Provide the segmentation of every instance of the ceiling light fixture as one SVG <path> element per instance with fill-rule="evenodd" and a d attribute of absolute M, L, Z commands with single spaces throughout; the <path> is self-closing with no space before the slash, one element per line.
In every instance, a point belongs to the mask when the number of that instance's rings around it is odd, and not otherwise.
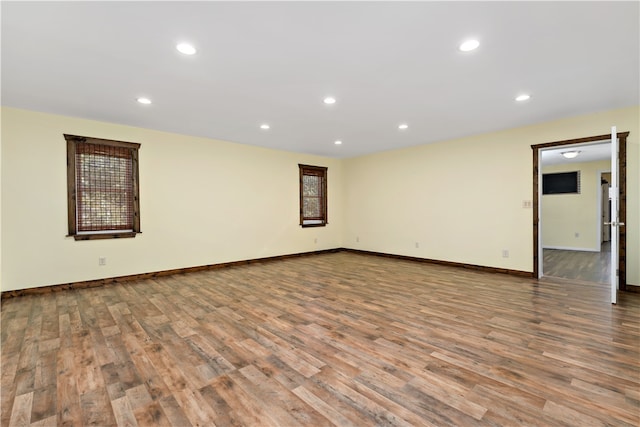
<path fill-rule="evenodd" d="M 141 97 L 140 97 L 136 99 L 138 103 L 148 105 L 152 103 L 152 102 L 149 98 Z"/>
<path fill-rule="evenodd" d="M 403 123 L 398 126 L 398 129 L 402 130 L 406 130 L 408 128 L 408 124 L 404 123 Z"/>
<path fill-rule="evenodd" d="M 196 51 L 195 47 L 190 44 L 186 43 L 181 43 L 176 46 L 177 50 L 182 53 L 186 55 L 192 55 L 196 53 Z"/>
<path fill-rule="evenodd" d="M 328 96 L 329 97 L 325 97 L 323 101 L 324 103 L 329 105 L 334 104 L 336 103 L 336 99 L 334 97 Z"/>
<path fill-rule="evenodd" d="M 565 152 L 562 152 L 561 155 L 566 158 L 568 159 L 572 159 L 577 157 L 581 151 L 569 151 Z"/>
<path fill-rule="evenodd" d="M 261 129 L 266 130 L 270 129 L 270 125 L 265 123 L 266 124 L 261 124 L 260 127 Z"/>
<path fill-rule="evenodd" d="M 341 145 L 342 143 L 342 141 L 341 140 L 337 140 L 333 143 L 336 145 Z"/>
<path fill-rule="evenodd" d="M 470 39 L 465 41 L 459 45 L 459 50 L 465 52 L 471 51 L 474 50 L 479 47 L 479 41 L 474 39 Z"/>
<path fill-rule="evenodd" d="M 527 94 L 521 94 L 514 99 L 519 102 L 520 102 L 524 101 L 529 100 L 531 96 Z"/>

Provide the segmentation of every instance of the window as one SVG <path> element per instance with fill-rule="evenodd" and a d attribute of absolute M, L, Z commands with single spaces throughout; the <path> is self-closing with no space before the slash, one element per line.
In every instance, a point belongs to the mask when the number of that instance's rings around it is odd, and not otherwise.
<path fill-rule="evenodd" d="M 138 167 L 138 150 L 141 144 L 70 135 L 64 134 L 67 144 L 68 217 L 69 235 L 78 240 L 133 237 L 140 232 Z"/>
<path fill-rule="evenodd" d="M 300 189 L 300 224 L 302 227 L 323 226 L 327 225 L 327 168 L 317 166 L 299 165 Z"/>
<path fill-rule="evenodd" d="M 572 172 L 553 173 L 543 174 L 543 195 L 552 194 L 580 194 L 580 171 L 576 171 Z"/>

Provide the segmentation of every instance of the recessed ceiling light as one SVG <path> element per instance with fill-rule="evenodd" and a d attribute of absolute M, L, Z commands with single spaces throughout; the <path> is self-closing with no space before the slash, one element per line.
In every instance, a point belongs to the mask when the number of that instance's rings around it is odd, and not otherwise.
<path fill-rule="evenodd" d="M 333 143 L 336 145 L 341 145 L 342 143 L 342 141 L 341 140 L 337 140 Z"/>
<path fill-rule="evenodd" d="M 515 98 L 515 100 L 520 102 L 525 101 L 530 99 L 530 95 L 526 94 L 521 94 Z"/>
<path fill-rule="evenodd" d="M 398 129 L 402 130 L 406 130 L 408 128 L 408 124 L 404 123 L 403 123 L 398 126 Z"/>
<path fill-rule="evenodd" d="M 186 55 L 192 55 L 196 53 L 196 51 L 195 47 L 190 44 L 186 43 L 181 43 L 176 46 L 177 50 L 182 53 Z"/>
<path fill-rule="evenodd" d="M 152 103 L 152 102 L 149 98 L 143 97 L 139 97 L 138 99 L 137 97 L 137 102 L 143 104 L 147 105 Z"/>
<path fill-rule="evenodd" d="M 461 51 L 466 52 L 474 50 L 479 47 L 479 41 L 474 39 L 470 39 L 472 40 L 467 40 L 460 44 L 459 49 Z"/>
<path fill-rule="evenodd" d="M 261 129 L 266 130 L 270 129 L 270 125 L 265 123 L 263 124 L 261 124 L 260 127 Z"/>
<path fill-rule="evenodd" d="M 329 97 L 325 97 L 323 101 L 326 104 L 334 104 L 336 103 L 336 99 L 334 97 L 328 96 Z"/>

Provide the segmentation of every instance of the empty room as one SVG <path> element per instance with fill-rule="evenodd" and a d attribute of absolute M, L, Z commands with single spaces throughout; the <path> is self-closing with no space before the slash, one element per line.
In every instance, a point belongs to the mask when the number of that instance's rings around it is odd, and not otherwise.
<path fill-rule="evenodd" d="M 640 422 L 640 2 L 343 2 L 1 1 L 1 144 L 0 149 L 1 426 L 638 426 Z"/>

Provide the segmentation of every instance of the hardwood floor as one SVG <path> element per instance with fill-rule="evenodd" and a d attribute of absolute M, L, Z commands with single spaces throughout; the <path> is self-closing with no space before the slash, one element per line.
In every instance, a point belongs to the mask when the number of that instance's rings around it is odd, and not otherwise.
<path fill-rule="evenodd" d="M 602 245 L 600 252 L 575 251 L 569 250 L 543 249 L 543 268 L 544 276 L 563 278 L 602 283 L 608 283 L 610 279 L 611 268 L 610 255 L 611 257 L 610 241 Z"/>
<path fill-rule="evenodd" d="M 6 299 L 2 304 L 1 426 L 95 425 L 202 426 L 308 426 L 401 425 L 438 426 L 591 426 L 598 425 L 637 426 L 640 422 L 640 294 L 621 293 L 617 307 L 609 304 L 607 286 L 548 280 L 543 281 L 342 252 L 107 286 Z"/>

